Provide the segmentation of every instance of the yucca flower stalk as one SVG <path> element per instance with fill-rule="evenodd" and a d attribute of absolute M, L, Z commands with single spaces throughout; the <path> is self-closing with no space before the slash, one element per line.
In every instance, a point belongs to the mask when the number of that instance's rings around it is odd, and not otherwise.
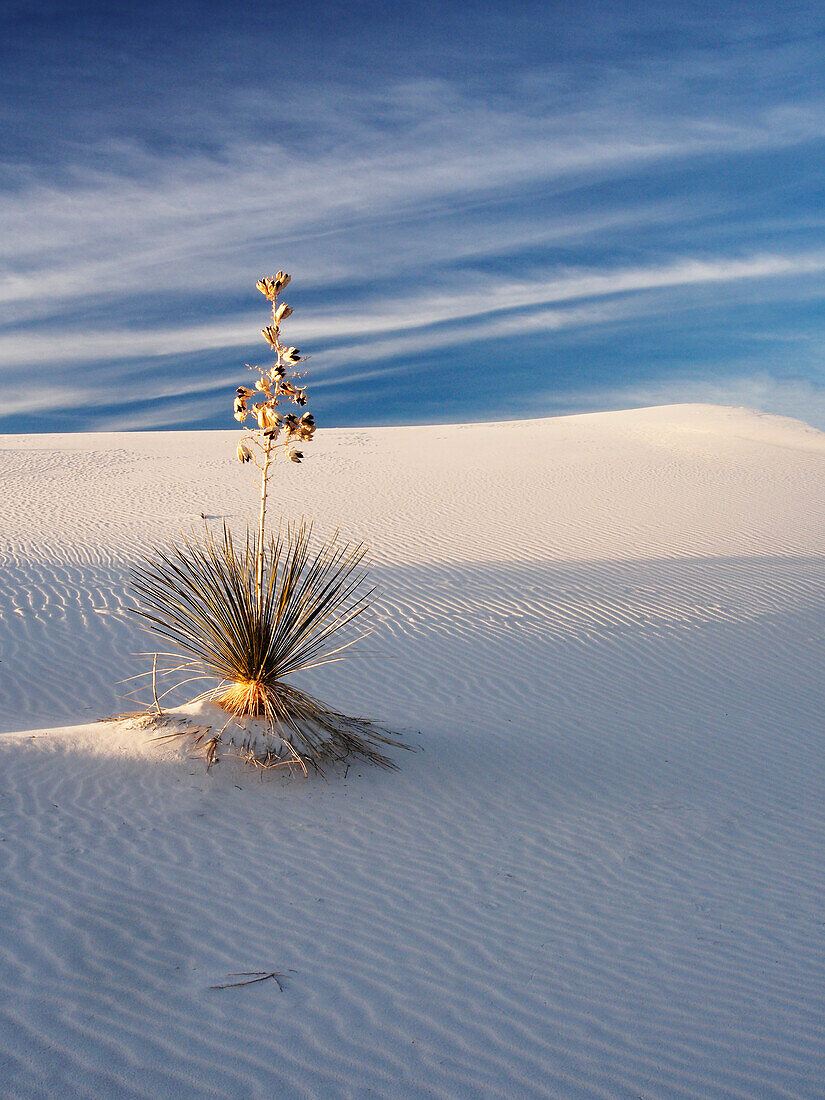
<path fill-rule="evenodd" d="M 304 456 L 297 445 L 311 440 L 316 429 L 313 415 L 280 412 L 284 400 L 302 408 L 308 402 L 294 367 L 304 360 L 297 348 L 281 343 L 280 326 L 293 310 L 277 299 L 291 278 L 282 271 L 258 281 L 257 287 L 271 303 L 271 323 L 260 331 L 276 356 L 273 366 L 249 368 L 257 374 L 254 387 L 237 387 L 233 415 L 241 424 L 253 418 L 237 445 L 238 460 L 255 465 L 260 473 L 260 504 L 257 531 L 236 542 L 225 523 L 221 536 L 209 530 L 202 536 L 186 537 L 133 571 L 133 585 L 141 601 L 137 611 L 150 631 L 174 644 L 175 671 L 184 674 L 183 684 L 204 678 L 213 684 L 194 701 L 210 700 L 229 716 L 217 734 L 210 725 L 163 736 L 191 736 L 193 743 L 205 751 L 208 767 L 218 760 L 221 746 L 240 747 L 242 756 L 264 768 L 291 766 L 321 770 L 325 763 L 353 756 L 387 767 L 396 767 L 381 747 L 405 747 L 396 735 L 364 718 L 353 718 L 330 708 L 285 678 L 345 657 L 359 636 L 344 633 L 368 608 L 373 590 L 367 586 L 364 544 L 347 545 L 336 534 L 314 549 L 308 522 L 282 523 L 276 536 L 266 532 L 269 479 L 279 454 L 299 464 Z M 156 718 L 162 719 L 152 667 Z"/>
<path fill-rule="evenodd" d="M 262 600 L 264 540 L 268 487 L 272 464 L 280 453 L 297 464 L 303 460 L 303 453 L 295 444 L 311 441 L 315 431 L 315 421 L 311 413 L 281 415 L 276 411 L 285 399 L 300 407 L 306 406 L 307 398 L 304 390 L 295 382 L 304 376 L 296 371 L 287 372 L 287 368 L 304 361 L 298 348 L 281 343 L 280 324 L 294 312 L 291 307 L 278 301 L 280 293 L 291 282 L 291 276 L 279 270 L 275 276 L 261 278 L 255 286 L 271 303 L 271 324 L 261 329 L 261 334 L 277 357 L 273 366 L 266 368 L 249 366 L 258 375 L 254 388 L 238 387 L 234 404 L 235 419 L 243 423 L 252 415 L 257 426 L 248 428 L 237 446 L 237 457 L 242 463 L 251 462 L 260 470 L 260 504 L 257 547 L 255 588 L 259 604 Z"/>

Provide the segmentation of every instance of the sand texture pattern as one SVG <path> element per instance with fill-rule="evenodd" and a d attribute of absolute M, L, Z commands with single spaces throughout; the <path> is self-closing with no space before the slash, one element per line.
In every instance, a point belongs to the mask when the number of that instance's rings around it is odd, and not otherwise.
<path fill-rule="evenodd" d="M 143 668 L 133 654 L 153 647 L 129 612 L 128 570 L 153 546 L 187 531 L 254 520 L 255 486 L 234 457 L 234 432 L 0 437 L 0 921 L 0 1092 L 8 1098 L 521 1098 L 818 1098 L 825 1095 L 825 691 L 825 435 L 790 420 L 708 405 L 675 407 L 501 424 L 319 431 L 306 463 L 277 471 L 274 512 L 370 542 L 378 591 L 366 658 L 313 671 L 299 682 L 339 708 L 389 723 L 413 745 L 394 774 L 356 765 L 323 779 L 260 778 L 229 761 L 209 772 L 179 744 L 158 744 L 136 727 L 97 721 L 126 707 L 116 682 Z M 214 990 L 236 972 L 278 972 L 281 982 Z"/>

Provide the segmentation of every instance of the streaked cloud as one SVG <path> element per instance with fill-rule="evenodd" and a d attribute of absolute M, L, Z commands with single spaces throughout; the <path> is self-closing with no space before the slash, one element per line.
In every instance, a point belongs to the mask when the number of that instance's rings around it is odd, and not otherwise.
<path fill-rule="evenodd" d="M 512 337 L 521 332 L 550 331 L 575 324 L 594 323 L 606 315 L 602 307 L 534 312 L 536 307 L 585 299 L 600 299 L 642 291 L 820 274 L 825 270 L 825 251 L 797 256 L 760 255 L 743 258 L 719 257 L 707 260 L 680 260 L 662 267 L 612 271 L 572 272 L 562 277 L 498 280 L 493 294 L 484 278 L 468 279 L 475 287 L 453 295 L 445 285 L 438 293 L 422 293 L 415 297 L 386 298 L 357 310 L 308 309 L 301 320 L 302 333 L 310 343 L 334 343 L 397 333 L 394 344 L 360 344 L 351 349 L 360 357 L 396 357 L 423 345 L 444 347 L 491 337 Z M 203 351 L 249 348 L 262 314 L 254 311 L 214 322 L 143 329 L 115 328 L 101 330 L 13 332 L 0 336 L 0 360 L 8 367 L 29 367 L 58 358 L 65 363 L 168 356 Z M 444 333 L 421 335 L 420 330 L 472 320 L 475 324 Z M 507 315 L 515 311 L 530 311 L 513 318 Z M 623 308 L 623 316 L 633 315 L 633 308 Z"/>
<path fill-rule="evenodd" d="M 435 59 L 383 53 L 376 73 L 345 63 L 344 41 L 362 57 L 390 41 L 379 20 L 361 46 L 309 5 L 316 49 L 331 51 L 323 77 L 297 72 L 269 96 L 251 79 L 263 50 L 243 22 L 205 22 L 199 41 L 220 56 L 212 98 L 195 94 L 199 77 L 175 21 L 160 56 L 128 52 L 120 98 L 103 86 L 97 114 L 71 107 L 107 56 L 103 46 L 50 69 L 51 88 L 64 86 L 66 103 L 28 100 L 52 143 L 42 154 L 29 143 L 17 118 L 17 143 L 0 169 L 0 425 L 13 431 L 16 415 L 36 411 L 43 427 L 66 425 L 65 413 L 138 428 L 189 423 L 223 425 L 220 390 L 259 349 L 256 335 L 265 317 L 251 284 L 274 264 L 294 271 L 292 339 L 315 356 L 310 369 L 330 415 L 374 420 L 414 417 L 415 409 L 385 388 L 395 378 L 398 396 L 416 372 L 435 373 L 442 356 L 442 401 L 451 420 L 486 414 L 461 373 L 483 349 L 493 366 L 519 358 L 519 391 L 538 405 L 555 385 L 561 409 L 575 399 L 577 374 L 604 396 L 606 363 L 632 381 L 683 368 L 692 355 L 702 370 L 741 370 L 735 336 L 755 357 L 752 369 L 775 372 L 796 324 L 814 341 L 822 326 L 815 305 L 825 292 L 825 232 L 817 186 L 825 155 L 825 100 L 818 83 L 821 42 L 803 18 L 719 19 L 679 37 L 680 9 L 666 5 L 654 15 L 645 4 L 613 14 L 605 5 L 601 27 L 558 27 L 566 46 L 538 58 L 529 38 L 542 30 L 516 9 L 506 36 L 512 56 L 506 81 L 487 69 L 503 44 L 450 78 L 437 74 Z M 64 56 L 45 28 L 39 31 L 42 56 Z M 508 410 L 492 390 L 485 405 L 491 418 Z M 757 304 L 765 338 L 759 347 L 752 326 Z M 100 25 L 99 42 L 119 41 L 116 30 Z M 15 118 L 14 101 L 0 101 L 0 118 Z M 175 81 L 165 81 L 163 65 L 179 63 Z M 142 81 L 147 104 L 134 101 L 136 81 Z M 509 14 L 493 4 L 481 20 Z"/>

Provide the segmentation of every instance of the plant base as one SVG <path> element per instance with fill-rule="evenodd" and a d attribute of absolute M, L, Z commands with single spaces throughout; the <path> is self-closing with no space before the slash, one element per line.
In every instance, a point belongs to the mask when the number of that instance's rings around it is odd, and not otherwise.
<path fill-rule="evenodd" d="M 360 758 L 382 767 L 395 768 L 396 764 L 382 751 L 382 747 L 408 748 L 397 734 L 366 719 L 349 716 L 332 709 L 310 695 L 284 682 L 268 683 L 257 680 L 246 680 L 232 684 L 213 699 L 212 703 L 232 717 L 219 737 L 222 743 L 241 744 L 250 762 L 270 766 L 274 763 L 288 763 L 322 772 L 325 766 L 352 758 Z M 259 728 L 250 736 L 250 726 Z"/>
<path fill-rule="evenodd" d="M 250 680 L 236 683 L 214 700 L 215 705 L 237 718 L 263 718 L 269 716 L 273 710 L 273 693 L 270 687 L 258 680 Z"/>

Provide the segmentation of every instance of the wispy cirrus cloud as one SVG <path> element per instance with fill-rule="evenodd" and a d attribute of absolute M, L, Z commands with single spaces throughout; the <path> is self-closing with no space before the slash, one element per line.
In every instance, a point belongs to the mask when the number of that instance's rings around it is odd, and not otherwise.
<path fill-rule="evenodd" d="M 447 286 L 413 296 L 386 297 L 379 294 L 356 310 L 318 307 L 307 309 L 301 321 L 302 335 L 315 344 L 336 344 L 395 334 L 396 344 L 359 345 L 358 356 L 394 358 L 425 343 L 443 346 L 491 337 L 511 337 L 521 332 L 556 329 L 574 324 L 596 323 L 605 310 L 596 306 L 574 311 L 537 312 L 535 308 L 585 299 L 595 300 L 647 291 L 816 275 L 825 272 L 825 251 L 798 255 L 759 255 L 748 257 L 718 257 L 703 260 L 683 259 L 658 267 L 570 272 L 560 277 L 498 278 L 493 294 L 484 277 L 467 278 L 468 288 L 456 294 Z M 63 363 L 109 361 L 126 357 L 143 358 L 249 347 L 261 314 L 251 311 L 212 322 L 142 328 L 112 328 L 96 330 L 0 333 L 0 359 L 9 367 L 28 367 L 59 358 Z M 421 331 L 468 321 L 476 323 L 444 333 L 421 336 Z M 632 303 L 621 310 L 626 317 L 635 313 Z"/>
<path fill-rule="evenodd" d="M 654 40 L 648 7 L 613 15 L 607 6 L 592 45 L 585 29 L 560 28 L 567 46 L 540 59 L 530 47 L 536 20 L 492 6 L 486 13 L 520 55 L 491 39 L 462 76 L 439 77 L 433 58 L 383 53 L 376 75 L 344 63 L 343 41 L 360 57 L 387 40 L 373 27 L 368 41 L 312 24 L 331 52 L 325 79 L 288 78 L 269 96 L 250 77 L 262 49 L 240 20 L 198 27 L 199 48 L 215 58 L 213 98 L 197 94 L 199 71 L 180 53 L 181 27 L 172 21 L 166 52 L 134 54 L 122 90 L 143 80 L 145 105 L 118 92 L 117 68 L 96 112 L 81 111 L 86 84 L 106 60 L 111 28 L 100 26 L 97 50 L 60 67 L 64 46 L 45 38 L 42 55 L 54 59 L 48 80 L 76 94 L 48 105 L 31 101 L 32 118 L 62 121 L 47 152 L 35 152 L 23 134 L 0 170 L 0 423 L 8 427 L 27 402 L 52 427 L 109 386 L 106 409 L 121 407 L 117 423 L 145 428 L 164 401 L 163 423 L 221 424 L 219 389 L 253 350 L 262 318 L 250 286 L 272 264 L 294 271 L 295 341 L 316 355 L 311 367 L 333 418 L 344 384 L 360 393 L 360 418 L 409 417 L 403 386 L 443 357 L 453 418 L 481 413 L 458 374 L 483 345 L 494 360 L 520 359 L 520 391 L 538 398 L 554 378 L 563 404 L 579 372 L 590 370 L 594 392 L 607 392 L 598 374 L 608 369 L 649 374 L 692 355 L 707 363 L 707 342 L 750 341 L 748 302 L 758 301 L 782 340 L 793 323 L 814 326 L 813 301 L 825 288 L 825 229 L 819 211 L 817 182 L 825 151 L 825 102 L 817 78 L 820 43 L 807 22 L 735 22 L 680 36 L 677 8 L 656 13 L 656 32 L 669 49 Z M 181 68 L 161 99 L 149 78 L 174 56 Z M 184 383 L 170 386 L 168 364 L 183 357 L 191 366 Z M 40 396 L 26 397 L 26 372 L 38 368 Z M 489 67 L 511 58 L 506 81 Z M 397 401 L 378 383 L 395 377 Z M 670 325 L 671 345 L 663 352 L 661 330 Z M 693 309 L 691 322 L 673 320 Z"/>
<path fill-rule="evenodd" d="M 520 233 L 503 195 L 536 202 L 530 188 L 569 190 L 642 168 L 706 156 L 777 150 L 825 136 L 825 102 L 776 107 L 723 121 L 689 113 L 679 118 L 653 110 L 559 110 L 551 93 L 526 116 L 518 103 L 493 108 L 462 99 L 445 81 L 387 90 L 420 106 L 388 137 L 379 126 L 360 125 L 357 141 L 323 152 L 287 147 L 271 141 L 227 142 L 218 154 L 161 155 L 111 140 L 114 170 L 71 165 L 59 181 L 35 177 L 27 165 L 9 171 L 0 222 L 1 302 L 31 304 L 147 291 L 216 290 L 246 272 L 248 251 L 262 255 L 274 245 L 310 256 L 305 278 L 320 285 L 369 276 L 376 261 L 382 274 L 395 275 L 389 250 L 363 242 L 377 228 L 402 244 L 409 235 L 418 241 L 416 265 L 512 250 L 526 237 L 523 214 Z M 622 211 L 595 196 L 593 206 L 578 217 L 532 219 L 539 241 L 619 227 L 660 215 L 667 226 L 668 203 Z M 336 92 L 331 88 L 325 118 L 326 131 L 348 137 L 347 118 L 334 108 Z M 449 233 L 423 235 L 415 228 L 443 218 L 454 223 Z M 485 212 L 495 203 L 504 222 L 497 234 Z M 471 228 L 478 222 L 488 227 L 486 248 Z"/>

